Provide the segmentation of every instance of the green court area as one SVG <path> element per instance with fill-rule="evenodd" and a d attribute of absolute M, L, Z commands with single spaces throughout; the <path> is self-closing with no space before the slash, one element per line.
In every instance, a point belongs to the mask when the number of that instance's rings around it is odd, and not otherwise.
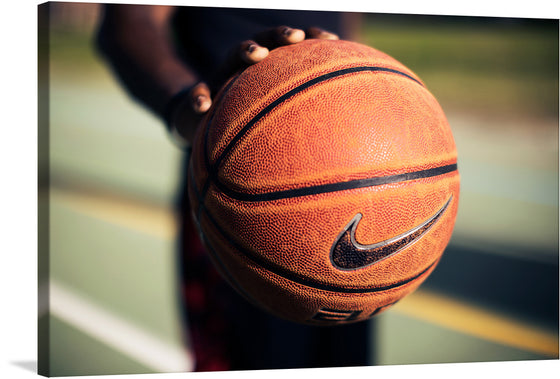
<path fill-rule="evenodd" d="M 556 20 L 512 19 L 503 19 L 488 17 L 453 17 L 419 16 L 414 18 L 398 15 L 369 15 L 364 18 L 362 38 L 363 42 L 390 54 L 415 71 L 425 82 L 444 107 L 444 109 L 477 114 L 499 115 L 516 117 L 556 117 L 558 112 L 558 26 Z"/>
<path fill-rule="evenodd" d="M 528 286 L 558 281 L 558 22 L 476 21 L 461 18 L 453 22 L 434 22 L 429 18 L 403 24 L 400 17 L 364 17 L 362 40 L 396 57 L 420 75 L 446 111 L 456 140 L 462 184 L 458 219 L 450 247 L 434 275 L 434 280 L 372 322 L 372 338 L 376 347 L 371 364 L 437 363 L 558 358 L 558 290 L 552 287 L 534 298 L 535 306 L 519 294 L 528 288 L 513 287 L 519 267 L 536 268 L 523 278 Z M 40 309 L 40 320 L 49 326 L 48 363 L 51 376 L 91 374 L 117 374 L 190 370 L 193 361 L 182 335 L 175 280 L 175 219 L 172 205 L 180 175 L 182 154 L 170 141 L 161 122 L 129 98 L 92 49 L 93 22 L 81 29 L 63 22 L 51 24 L 48 85 L 49 157 L 39 165 L 49 169 L 49 184 L 40 189 L 40 205 L 48 204 L 49 238 L 42 251 L 49 253 L 48 278 L 40 277 L 40 285 L 50 288 L 50 310 Z M 463 265 L 462 259 L 469 263 L 474 256 L 487 264 Z M 462 278 L 452 284 L 445 278 Z"/>

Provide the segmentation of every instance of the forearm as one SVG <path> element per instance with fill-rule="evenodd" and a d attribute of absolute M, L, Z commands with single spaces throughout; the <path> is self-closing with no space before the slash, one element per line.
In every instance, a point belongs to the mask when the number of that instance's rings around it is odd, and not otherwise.
<path fill-rule="evenodd" d="M 133 5 L 106 5 L 105 14 L 97 36 L 97 45 L 99 49 L 110 63 L 116 73 L 130 93 L 159 116 L 163 117 L 168 103 L 172 97 L 184 88 L 194 85 L 198 80 L 197 75 L 180 61 L 173 48 L 172 37 L 168 22 L 174 11 L 173 7 Z"/>

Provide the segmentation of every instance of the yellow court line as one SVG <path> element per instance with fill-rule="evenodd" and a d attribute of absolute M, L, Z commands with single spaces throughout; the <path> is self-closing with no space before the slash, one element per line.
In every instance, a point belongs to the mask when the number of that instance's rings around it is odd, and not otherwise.
<path fill-rule="evenodd" d="M 56 202 L 70 208 L 75 211 L 113 224 L 135 230 L 159 238 L 167 240 L 173 240 L 176 235 L 176 219 L 171 209 L 166 207 L 153 205 L 120 197 L 108 195 L 67 190 L 56 188 L 50 188 L 50 197 L 51 201 Z"/>
<path fill-rule="evenodd" d="M 426 321 L 464 333 L 502 344 L 558 358 L 559 354 L 559 340 L 557 334 L 489 311 L 477 306 L 463 302 L 425 290 L 419 290 L 404 299 L 394 307 L 394 311 L 408 316 Z"/>
<path fill-rule="evenodd" d="M 491 341 L 555 357 L 559 356 L 559 344 L 558 335 L 531 325 L 514 320 L 505 316 L 494 313 L 477 306 L 469 304 L 425 290 L 420 290 L 410 295 L 394 307 L 394 311 L 412 317 Z M 174 239 L 176 235 L 176 219 L 171 209 L 147 204 L 124 198 L 113 196 L 67 190 L 56 188 L 50 188 L 51 201 L 56 201 L 76 211 L 107 222 L 168 240 Z"/>

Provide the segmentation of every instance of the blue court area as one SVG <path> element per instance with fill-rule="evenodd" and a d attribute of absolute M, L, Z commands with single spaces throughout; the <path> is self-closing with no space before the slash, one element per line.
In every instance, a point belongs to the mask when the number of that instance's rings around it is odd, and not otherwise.
<path fill-rule="evenodd" d="M 48 252 L 48 277 L 40 278 L 40 289 L 49 294 L 49 307 L 40 307 L 40 322 L 48 326 L 48 363 L 51 376 L 189 371 L 193 366 L 187 341 L 182 339 L 175 280 L 175 246 L 176 226 L 172 203 L 178 182 L 182 153 L 169 140 L 161 123 L 131 100 L 89 47 L 91 28 L 75 33 L 61 24 L 52 34 L 48 84 L 49 156 L 49 184 L 39 189 L 40 208 L 48 206 Z M 482 114 L 453 106 L 447 113 L 458 146 L 462 189 L 458 219 L 452 241 L 437 269 L 419 290 L 376 318 L 371 337 L 376 347 L 370 363 L 380 365 L 517 360 L 558 359 L 558 118 L 540 115 Z M 558 75 L 552 79 L 558 86 Z"/>

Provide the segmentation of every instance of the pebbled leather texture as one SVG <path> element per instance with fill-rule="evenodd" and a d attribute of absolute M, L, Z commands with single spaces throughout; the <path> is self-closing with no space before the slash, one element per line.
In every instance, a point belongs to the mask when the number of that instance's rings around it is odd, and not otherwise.
<path fill-rule="evenodd" d="M 438 102 L 414 73 L 386 54 L 360 44 L 344 41 L 310 40 L 273 50 L 267 58 L 231 79 L 217 96 L 212 109 L 197 132 L 191 158 L 189 192 L 196 220 L 211 255 L 223 274 L 249 300 L 282 317 L 299 322 L 324 325 L 364 320 L 384 310 L 417 287 L 436 266 L 451 236 L 458 208 L 460 178 L 456 168 L 429 176 L 414 176 L 418 172 L 437 172 L 440 167 L 456 167 L 457 153 L 451 130 Z M 333 244 L 357 214 L 363 215 L 354 233 L 357 244 L 368 245 L 391 239 L 425 222 L 450 200 L 449 204 L 435 222 L 413 243 L 379 262 L 352 270 L 336 268 L 329 255 Z M 345 183 L 377 183 L 376 178 L 403 178 L 399 181 L 346 189 Z M 266 200 L 270 193 L 279 195 Z"/>

